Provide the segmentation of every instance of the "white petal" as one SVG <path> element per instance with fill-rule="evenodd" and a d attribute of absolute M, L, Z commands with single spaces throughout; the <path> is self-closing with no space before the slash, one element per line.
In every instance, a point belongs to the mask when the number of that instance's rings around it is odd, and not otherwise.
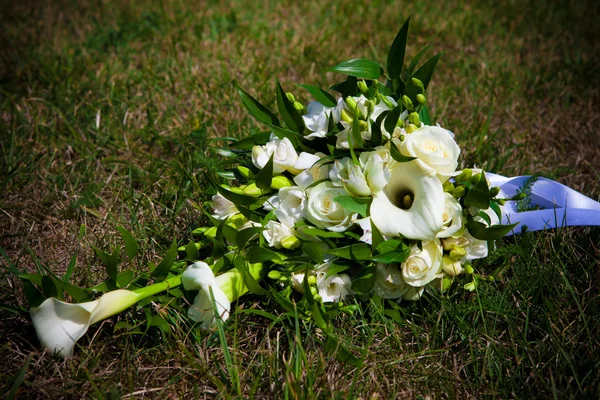
<path fill-rule="evenodd" d="M 375 194 L 370 210 L 371 218 L 382 234 L 388 236 L 396 236 L 401 235 L 411 239 L 432 240 L 442 227 L 442 218 L 445 202 L 444 194 L 441 182 L 434 176 L 427 175 L 415 162 L 411 161 L 397 164 L 392 171 L 390 181 L 383 190 Z M 413 195 L 414 199 L 410 208 L 403 209 L 396 205 L 394 197 L 406 192 Z"/>
<path fill-rule="evenodd" d="M 77 340 L 83 336 L 89 327 L 90 316 L 98 301 L 78 304 L 71 304 L 63 302 L 54 298 L 47 298 L 40 306 L 31 309 L 30 313 L 35 330 L 42 346 L 51 352 L 58 353 L 64 357 L 68 357 L 72 356 L 74 347 Z"/>
<path fill-rule="evenodd" d="M 211 269 L 206 263 L 199 261 L 188 267 L 184 272 L 182 276 L 182 284 L 186 290 L 198 290 L 204 285 L 216 285 L 214 274 Z"/>

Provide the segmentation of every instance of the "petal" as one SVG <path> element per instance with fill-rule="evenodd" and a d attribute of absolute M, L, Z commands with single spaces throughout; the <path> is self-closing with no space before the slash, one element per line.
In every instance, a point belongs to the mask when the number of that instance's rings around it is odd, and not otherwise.
<path fill-rule="evenodd" d="M 47 298 L 40 306 L 31 309 L 30 313 L 35 330 L 42 346 L 52 352 L 57 353 L 64 357 L 68 357 L 72 356 L 76 341 L 84 335 L 90 324 L 90 319 L 91 313 L 97 305 L 98 301 L 76 304 L 71 304 L 63 302 L 54 298 Z"/>
<path fill-rule="evenodd" d="M 198 290 L 204 285 L 215 285 L 215 279 L 214 274 L 211 269 L 206 263 L 199 261 L 188 267 L 184 272 L 182 276 L 182 281 L 183 285 L 186 290 Z"/>
<path fill-rule="evenodd" d="M 224 292 L 215 284 L 211 286 L 207 285 L 203 285 L 196 296 L 193 304 L 189 309 L 188 314 L 192 320 L 199 322 L 201 320 L 201 327 L 206 329 L 214 327 L 216 319 L 210 295 L 211 289 L 212 292 L 217 313 L 224 322 L 229 317 L 230 303 Z"/>
<path fill-rule="evenodd" d="M 426 175 L 415 162 L 398 163 L 394 168 L 389 182 L 384 189 L 376 194 L 370 208 L 371 218 L 382 234 L 388 236 L 396 236 L 401 235 L 410 239 L 432 240 L 440 230 L 443 224 L 442 217 L 445 203 L 445 199 L 442 184 L 435 176 Z M 407 209 L 398 207 L 393 197 L 405 192 L 412 194 L 414 198 L 412 205 Z"/>

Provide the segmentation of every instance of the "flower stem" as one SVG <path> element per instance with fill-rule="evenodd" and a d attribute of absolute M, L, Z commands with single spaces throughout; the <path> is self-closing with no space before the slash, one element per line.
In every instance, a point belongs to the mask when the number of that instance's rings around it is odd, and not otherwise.
<path fill-rule="evenodd" d="M 174 288 L 182 284 L 182 278 L 181 274 L 161 282 L 159 282 L 149 286 L 133 290 L 132 292 L 138 294 L 138 301 L 150 296 L 157 294 L 169 289 Z"/>

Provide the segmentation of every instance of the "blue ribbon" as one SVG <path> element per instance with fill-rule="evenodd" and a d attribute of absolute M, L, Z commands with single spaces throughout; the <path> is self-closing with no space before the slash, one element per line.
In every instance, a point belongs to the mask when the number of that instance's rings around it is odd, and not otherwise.
<path fill-rule="evenodd" d="M 555 181 L 540 177 L 531 185 L 529 198 L 531 206 L 540 206 L 540 210 L 517 212 L 515 200 L 506 202 L 503 213 L 502 224 L 520 223 L 506 236 L 520 233 L 526 225 L 528 231 L 533 231 L 568 226 L 600 226 L 600 203 L 570 188 Z M 507 198 L 517 195 L 528 182 L 532 176 L 507 177 L 485 172 L 492 186 L 497 186 L 503 191 Z"/>

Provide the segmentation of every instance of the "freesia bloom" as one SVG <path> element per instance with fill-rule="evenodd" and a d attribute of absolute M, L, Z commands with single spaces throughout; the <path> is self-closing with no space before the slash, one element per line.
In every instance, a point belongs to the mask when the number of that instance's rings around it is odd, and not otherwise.
<path fill-rule="evenodd" d="M 294 165 L 298 159 L 298 155 L 292 143 L 288 138 L 280 139 L 276 137 L 272 137 L 272 139 L 263 146 L 254 146 L 252 150 L 252 162 L 257 168 L 262 169 L 268 162 L 271 156 L 273 156 L 273 173 L 279 174 L 285 171 L 289 171 L 293 174 L 297 174 L 302 171 Z"/>
<path fill-rule="evenodd" d="M 315 101 L 311 102 L 307 105 L 307 114 L 302 116 L 305 126 L 312 132 L 308 135 L 304 137 L 310 141 L 315 138 L 323 138 L 327 135 L 329 124 L 329 119 L 332 118 L 335 125 L 341 120 L 340 114 L 344 104 L 342 98 L 340 98 L 336 107 L 327 107 L 320 103 Z"/>
<path fill-rule="evenodd" d="M 445 197 L 445 205 L 443 215 L 442 224 L 442 230 L 435 236 L 438 238 L 444 238 L 452 236 L 462 228 L 462 208 L 459 202 L 453 196 L 448 193 L 444 193 Z"/>
<path fill-rule="evenodd" d="M 234 203 L 224 197 L 220 194 L 212 195 L 212 202 L 209 204 L 213 207 L 214 217 L 220 220 L 226 219 L 227 218 L 240 212 L 239 211 Z"/>
<path fill-rule="evenodd" d="M 454 140 L 453 136 L 448 130 L 435 126 L 423 126 L 406 137 L 400 146 L 401 152 L 405 155 L 418 158 L 417 162 L 426 172 L 437 175 L 440 181 L 444 182 L 455 173 L 458 163 L 458 157 L 460 153 L 460 149 Z"/>
<path fill-rule="evenodd" d="M 435 279 L 442 268 L 442 249 L 437 240 L 422 244 L 422 250 L 415 246 L 412 250 L 411 254 L 406 261 L 402 263 L 402 274 L 405 281 L 408 285 L 415 287 L 421 287 L 429 283 Z"/>
<path fill-rule="evenodd" d="M 72 357 L 75 344 L 86 332 L 90 326 L 128 308 L 143 298 L 140 294 L 126 290 L 116 290 L 106 293 L 97 300 L 76 304 L 71 304 L 52 298 L 46 299 L 40 306 L 31 308 L 30 313 L 35 330 L 42 346 L 52 352 L 64 357 Z"/>
<path fill-rule="evenodd" d="M 371 219 L 383 235 L 390 236 L 403 236 L 411 239 L 432 240 L 441 229 L 443 222 L 442 218 L 445 205 L 445 198 L 441 182 L 434 176 L 430 176 L 421 169 L 415 161 L 397 163 L 392 170 L 390 180 L 383 190 L 375 194 L 370 209 Z"/>
<path fill-rule="evenodd" d="M 329 176 L 333 184 L 337 186 L 342 186 L 351 194 L 355 196 L 368 196 L 371 194 L 371 190 L 366 180 L 364 172 L 359 166 L 354 164 L 350 158 L 344 158 L 340 160 L 335 160 L 334 164 L 329 173 Z"/>
<path fill-rule="evenodd" d="M 352 223 L 355 215 L 337 203 L 334 199 L 339 196 L 344 196 L 348 194 L 343 188 L 336 187 L 330 182 L 323 182 L 307 190 L 308 198 L 305 213 L 307 219 L 317 227 L 326 229 L 337 232 L 345 231 Z"/>

